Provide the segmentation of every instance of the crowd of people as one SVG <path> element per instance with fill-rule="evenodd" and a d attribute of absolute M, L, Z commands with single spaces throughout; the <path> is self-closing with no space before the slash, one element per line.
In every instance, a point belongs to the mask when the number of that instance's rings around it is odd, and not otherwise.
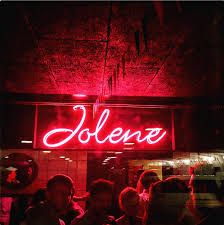
<path fill-rule="evenodd" d="M 48 182 L 45 189 L 40 190 L 34 195 L 33 200 L 27 209 L 19 225 L 210 225 L 224 225 L 224 208 L 223 187 L 222 183 L 218 183 L 214 177 L 207 178 L 201 173 L 202 169 L 197 166 L 192 171 L 189 183 L 176 177 L 171 177 L 161 180 L 154 171 L 144 171 L 140 176 L 137 188 L 127 187 L 120 192 L 118 202 L 123 215 L 116 219 L 110 209 L 114 200 L 114 186 L 113 182 L 103 179 L 99 179 L 92 182 L 89 188 L 87 195 L 81 198 L 76 196 L 72 178 L 62 174 L 52 177 Z M 86 201 L 88 207 L 85 211 L 79 206 L 78 201 Z"/>

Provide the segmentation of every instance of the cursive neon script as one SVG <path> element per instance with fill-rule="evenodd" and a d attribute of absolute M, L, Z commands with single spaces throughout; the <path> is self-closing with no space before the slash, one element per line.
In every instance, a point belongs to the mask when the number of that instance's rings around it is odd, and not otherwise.
<path fill-rule="evenodd" d="M 79 123 L 75 129 L 60 128 L 54 129 L 48 132 L 44 135 L 43 142 L 45 146 L 53 148 L 54 147 L 58 147 L 62 146 L 67 143 L 76 136 L 78 137 L 78 141 L 83 144 L 89 143 L 92 137 L 99 144 L 103 144 L 107 142 L 112 143 L 110 144 L 115 144 L 123 142 L 123 143 L 128 142 L 131 138 L 135 138 L 136 142 L 140 143 L 145 142 L 151 145 L 157 143 L 162 140 L 165 135 L 166 135 L 166 131 L 162 128 L 146 128 L 147 134 L 143 136 L 141 131 L 135 131 L 133 132 L 129 129 L 125 130 L 120 127 L 114 129 L 103 139 L 99 139 L 98 135 L 103 129 L 109 117 L 110 113 L 110 109 L 104 109 L 96 125 L 95 131 L 91 132 L 89 128 L 82 129 L 83 124 L 86 118 L 86 108 L 82 105 L 77 105 L 73 107 L 74 111 L 78 110 L 82 110 L 82 115 L 81 119 Z M 69 134 L 64 139 L 56 142 L 49 141 L 49 138 L 57 134 L 64 134 L 62 133 Z"/>

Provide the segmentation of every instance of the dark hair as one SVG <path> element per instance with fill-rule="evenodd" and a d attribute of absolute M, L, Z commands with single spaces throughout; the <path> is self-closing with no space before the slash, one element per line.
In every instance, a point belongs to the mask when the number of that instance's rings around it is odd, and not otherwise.
<path fill-rule="evenodd" d="M 39 188 L 34 194 L 32 199 L 31 201 L 31 205 L 35 205 L 41 202 L 41 201 L 45 201 L 46 199 L 46 195 L 45 197 L 46 191 L 46 189 L 44 188 Z"/>
<path fill-rule="evenodd" d="M 149 171 L 145 171 L 141 174 L 140 179 L 139 177 L 141 183 L 145 189 L 148 189 L 152 183 L 154 183 L 158 181 L 159 181 L 158 175 L 153 171 L 151 170 L 147 170 Z"/>
<path fill-rule="evenodd" d="M 157 182 L 153 185 L 151 189 L 152 193 L 156 192 L 159 193 L 181 193 L 186 194 L 190 193 L 190 189 L 184 181 L 176 177 L 171 177 L 161 181 Z"/>
<path fill-rule="evenodd" d="M 71 191 L 72 196 L 74 193 L 74 186 L 73 181 L 70 177 L 63 174 L 58 174 L 54 176 L 48 180 L 47 185 L 47 190 L 49 190 L 57 184 L 59 183 L 62 184 L 66 185 Z"/>
<path fill-rule="evenodd" d="M 180 178 L 172 177 L 166 179 L 162 181 L 159 181 L 151 185 L 150 189 L 148 211 L 147 210 L 146 223 L 147 225 L 155 223 L 156 224 L 176 224 L 181 217 L 183 211 L 190 196 L 189 194 L 190 190 L 184 181 L 179 179 Z"/>
<path fill-rule="evenodd" d="M 139 199 L 139 196 L 137 190 L 131 187 L 127 187 L 123 189 L 119 195 L 119 203 L 120 209 L 124 211 L 124 206 L 128 200 L 133 198 L 137 196 Z"/>
<path fill-rule="evenodd" d="M 103 191 L 103 193 L 107 192 L 113 194 L 113 182 L 112 182 L 108 180 L 102 179 L 98 179 L 94 181 L 91 184 L 89 189 L 90 197 L 97 195 L 98 193 L 102 193 Z"/>

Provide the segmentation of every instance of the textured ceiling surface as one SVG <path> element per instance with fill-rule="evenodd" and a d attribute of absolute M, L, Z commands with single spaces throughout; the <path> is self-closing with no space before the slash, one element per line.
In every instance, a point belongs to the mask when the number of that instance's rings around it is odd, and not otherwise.
<path fill-rule="evenodd" d="M 0 2 L 0 24 L 1 30 L 0 55 L 1 91 L 6 92 L 42 94 L 70 94 L 136 96 L 165 96 L 170 97 L 187 96 L 218 95 L 222 94 L 223 83 L 224 17 L 223 3 L 207 2 L 178 2 L 49 2 L 15 3 Z"/>

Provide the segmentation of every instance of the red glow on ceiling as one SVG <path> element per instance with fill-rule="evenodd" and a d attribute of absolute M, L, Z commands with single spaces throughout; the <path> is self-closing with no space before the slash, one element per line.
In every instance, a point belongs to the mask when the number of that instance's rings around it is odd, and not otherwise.
<path fill-rule="evenodd" d="M 83 144 L 87 144 L 93 139 L 99 144 L 103 144 L 108 142 L 112 144 L 125 143 L 134 138 L 136 143 L 141 143 L 145 142 L 147 144 L 152 145 L 157 143 L 161 141 L 166 134 L 166 131 L 162 128 L 157 127 L 149 128 L 145 128 L 143 132 L 147 131 L 145 135 L 141 130 L 132 131 L 129 129 L 125 129 L 121 127 L 117 127 L 110 131 L 106 133 L 108 133 L 104 139 L 99 138 L 99 133 L 103 131 L 106 123 L 110 115 L 110 110 L 105 108 L 100 116 L 97 123 L 94 131 L 90 131 L 90 128 L 83 128 L 83 125 L 86 119 L 86 108 L 82 105 L 77 105 L 73 107 L 73 111 L 81 110 L 82 114 L 81 119 L 75 129 L 61 128 L 57 128 L 50 131 L 45 134 L 43 138 L 43 142 L 45 146 L 52 148 L 58 147 L 62 146 L 70 141 L 77 136 L 79 142 Z M 61 135 L 62 134 L 68 135 L 63 139 L 59 141 L 52 141 L 52 136 L 55 137 L 55 135 Z"/>

